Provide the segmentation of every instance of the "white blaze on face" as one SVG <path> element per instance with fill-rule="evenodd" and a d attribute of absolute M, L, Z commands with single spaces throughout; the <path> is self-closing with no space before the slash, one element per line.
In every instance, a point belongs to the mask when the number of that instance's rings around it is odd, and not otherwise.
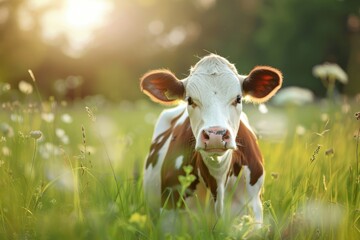
<path fill-rule="evenodd" d="M 190 119 L 192 130 L 196 139 L 196 148 L 198 149 L 202 148 L 201 139 L 202 132 L 207 129 L 214 127 L 218 127 L 229 131 L 230 138 L 226 148 L 236 148 L 235 138 L 239 127 L 240 117 L 242 110 L 242 103 L 236 103 L 237 98 L 241 96 L 241 83 L 235 70 L 231 64 L 224 59 L 214 58 L 205 58 L 196 65 L 191 74 L 187 79 L 185 83 L 186 89 L 186 98 L 190 97 L 193 104 L 187 107 Z"/>

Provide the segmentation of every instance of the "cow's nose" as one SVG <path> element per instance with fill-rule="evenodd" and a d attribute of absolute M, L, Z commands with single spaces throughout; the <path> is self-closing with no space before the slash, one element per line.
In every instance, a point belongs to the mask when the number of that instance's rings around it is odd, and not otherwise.
<path fill-rule="evenodd" d="M 227 129 L 219 127 L 209 127 L 211 128 L 204 129 L 202 132 L 201 136 L 201 140 L 204 146 L 205 150 L 218 149 L 226 149 L 229 147 L 228 145 L 231 140 L 230 133 Z"/>

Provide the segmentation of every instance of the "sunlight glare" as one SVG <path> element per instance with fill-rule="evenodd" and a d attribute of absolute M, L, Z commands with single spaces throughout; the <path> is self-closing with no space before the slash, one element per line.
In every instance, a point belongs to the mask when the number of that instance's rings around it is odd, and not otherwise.
<path fill-rule="evenodd" d="M 93 37 L 94 31 L 104 25 L 108 13 L 112 10 L 113 6 L 110 1 L 100 0 L 63 0 L 63 3 L 60 8 L 54 9 L 45 13 L 42 18 L 43 36 L 46 41 L 52 43 L 60 37 L 65 36 L 68 42 L 68 46 L 63 47 L 63 51 L 70 56 L 77 57 L 81 56 L 85 48 L 91 41 Z"/>
<path fill-rule="evenodd" d="M 105 1 L 97 0 L 66 0 L 64 10 L 64 18 L 67 26 L 74 30 L 79 30 L 85 28 L 94 28 L 98 27 L 102 25 L 104 21 L 105 13 L 107 13 L 109 9 L 109 3 Z"/>

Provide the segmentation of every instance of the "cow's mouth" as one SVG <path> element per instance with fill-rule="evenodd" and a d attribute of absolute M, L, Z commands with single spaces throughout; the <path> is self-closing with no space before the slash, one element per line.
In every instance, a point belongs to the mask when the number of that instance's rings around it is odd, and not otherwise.
<path fill-rule="evenodd" d="M 225 154 L 229 149 L 223 148 L 211 148 L 207 149 L 201 149 L 203 152 L 209 155 L 221 156 Z"/>
<path fill-rule="evenodd" d="M 205 152 L 224 152 L 228 150 L 229 149 L 223 148 L 212 148 L 210 149 L 204 149 Z"/>

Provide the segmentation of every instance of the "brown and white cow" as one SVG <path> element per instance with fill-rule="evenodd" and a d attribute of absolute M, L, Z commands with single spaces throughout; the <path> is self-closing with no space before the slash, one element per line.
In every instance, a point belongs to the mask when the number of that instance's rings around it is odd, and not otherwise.
<path fill-rule="evenodd" d="M 247 204 L 251 207 L 256 223 L 263 223 L 262 204 L 260 198 L 260 193 L 264 179 L 263 159 L 258 146 L 256 138 L 250 127 L 246 116 L 242 111 L 242 98 L 253 102 L 261 103 L 266 101 L 277 92 L 282 83 L 282 75 L 279 70 L 266 66 L 255 67 L 247 76 L 239 75 L 234 65 L 224 58 L 213 53 L 201 59 L 191 70 L 189 76 L 180 80 L 171 72 L 167 70 L 157 70 L 146 73 L 141 80 L 141 90 L 156 102 L 167 105 L 180 104 L 174 108 L 163 110 L 156 124 L 148 157 L 145 165 L 144 182 L 145 196 L 151 209 L 174 208 L 180 197 L 187 200 L 192 197 L 197 197 L 203 187 L 211 191 L 217 216 L 221 216 L 224 211 L 224 198 L 229 190 L 235 192 L 232 196 L 233 207 L 241 209 Z M 183 168 L 190 164 L 193 168 L 192 174 L 196 177 L 183 196 L 180 196 L 180 188 L 179 175 L 185 175 Z"/>

